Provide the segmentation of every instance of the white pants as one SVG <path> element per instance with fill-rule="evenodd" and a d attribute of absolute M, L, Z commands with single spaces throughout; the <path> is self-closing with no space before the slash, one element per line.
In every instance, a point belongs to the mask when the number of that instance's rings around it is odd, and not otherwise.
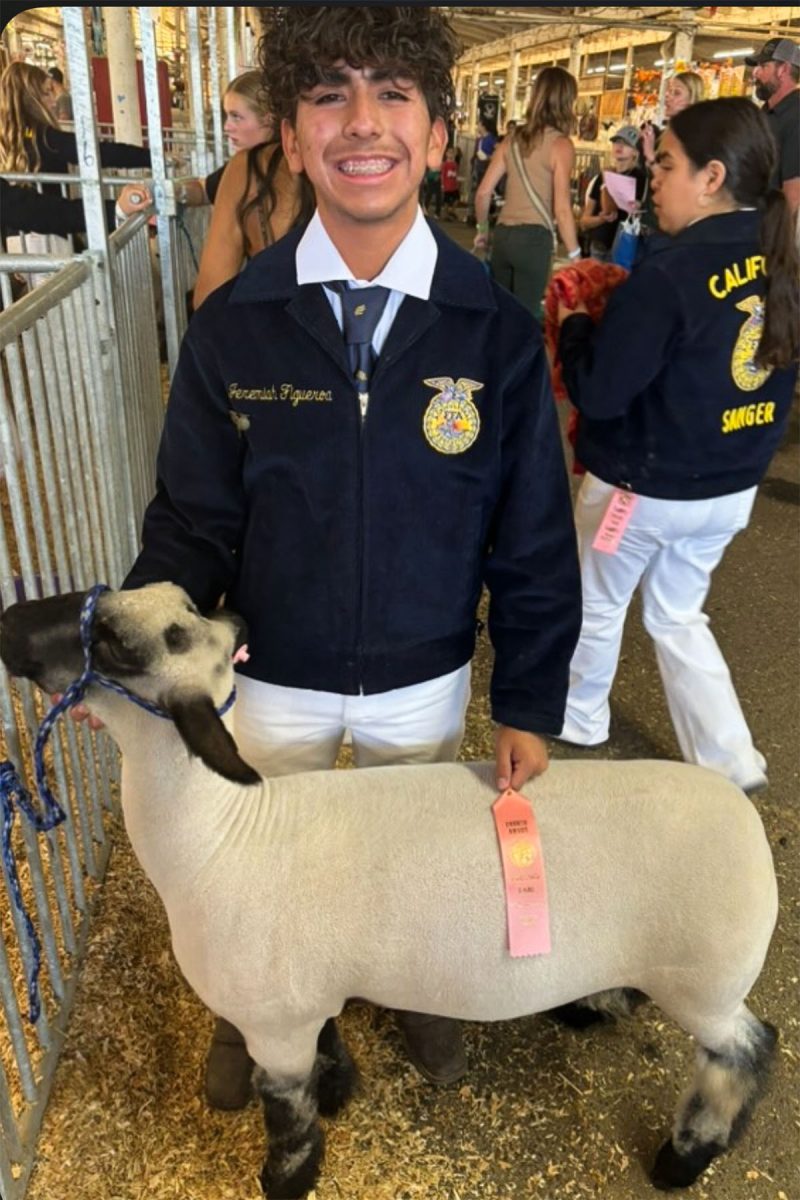
<path fill-rule="evenodd" d="M 262 774 L 270 776 L 333 768 L 346 731 L 350 731 L 356 767 L 455 760 L 463 737 L 466 711 L 470 696 L 470 664 L 436 679 L 375 695 L 349 695 L 279 686 L 238 676 L 234 723 L 236 741 L 243 758 Z"/>
<path fill-rule="evenodd" d="M 757 488 L 705 500 L 670 501 L 640 496 L 615 555 L 597 551 L 591 548 L 614 487 L 587 473 L 578 494 L 575 515 L 581 561 L 584 623 L 572 662 L 563 739 L 583 745 L 598 745 L 609 737 L 609 694 L 617 668 L 625 616 L 634 591 L 641 581 L 644 625 L 654 641 L 658 664 L 678 742 L 685 760 L 714 769 L 747 788 L 764 783 L 766 762 L 754 745 L 723 657 L 702 611 L 712 575 L 732 537 L 748 524 Z"/>

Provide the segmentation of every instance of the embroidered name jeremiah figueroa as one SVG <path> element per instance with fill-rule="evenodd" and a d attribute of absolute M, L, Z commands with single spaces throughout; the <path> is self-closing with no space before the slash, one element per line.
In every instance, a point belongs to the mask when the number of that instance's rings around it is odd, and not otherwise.
<path fill-rule="evenodd" d="M 330 403 L 333 399 L 332 391 L 328 389 L 306 389 L 298 388 L 290 383 L 283 383 L 260 388 L 251 388 L 241 387 L 237 382 L 233 382 L 228 387 L 227 393 L 228 399 L 238 401 L 247 400 L 290 403 L 293 407 L 304 402 Z"/>

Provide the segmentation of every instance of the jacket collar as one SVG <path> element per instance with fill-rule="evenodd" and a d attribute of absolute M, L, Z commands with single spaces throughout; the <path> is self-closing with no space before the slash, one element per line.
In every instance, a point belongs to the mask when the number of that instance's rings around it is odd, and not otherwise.
<path fill-rule="evenodd" d="M 733 242 L 751 242 L 758 237 L 761 215 L 757 210 L 745 211 L 739 210 L 703 219 L 691 225 L 674 236 L 658 233 L 651 238 L 652 246 L 648 248 L 648 255 L 673 248 L 688 246 L 729 244 Z"/>
<path fill-rule="evenodd" d="M 229 296 L 229 303 L 233 305 L 286 300 L 286 310 L 322 348 L 350 379 L 350 373 L 344 340 L 321 284 L 297 285 L 295 254 L 303 229 L 291 232 L 252 259 L 238 278 Z M 461 249 L 449 238 L 431 224 L 432 233 L 437 242 L 438 254 L 429 299 L 425 301 L 412 296 L 405 296 L 390 329 L 373 376 L 374 381 L 440 318 L 440 305 L 475 311 L 495 311 L 497 304 L 488 275 L 482 263 Z"/>
<path fill-rule="evenodd" d="M 236 304 L 297 299 L 306 304 L 306 293 L 314 293 L 330 309 L 319 284 L 311 284 L 297 287 L 295 257 L 297 247 L 304 230 L 298 229 L 290 232 L 273 245 L 252 258 L 238 277 L 229 297 L 229 303 Z M 438 256 L 428 302 L 415 300 L 414 305 L 441 304 L 469 310 L 493 311 L 497 306 L 489 278 L 482 264 L 459 247 L 435 226 L 429 223 L 438 248 Z M 410 305 L 413 297 L 406 297 L 400 312 Z"/>

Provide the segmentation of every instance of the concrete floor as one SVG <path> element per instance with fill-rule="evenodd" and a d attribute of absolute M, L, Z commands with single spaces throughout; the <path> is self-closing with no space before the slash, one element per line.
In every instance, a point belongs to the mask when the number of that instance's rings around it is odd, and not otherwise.
<path fill-rule="evenodd" d="M 644 1200 L 654 1194 L 645 1176 L 690 1069 L 691 1051 L 685 1037 L 649 1004 L 623 1025 L 575 1034 L 540 1016 L 498 1025 L 472 1025 L 466 1031 L 471 1067 L 468 1078 L 452 1088 L 432 1089 L 404 1062 L 390 1016 L 355 1003 L 343 1014 L 343 1032 L 363 1073 L 362 1091 L 347 1112 L 327 1127 L 328 1150 L 316 1200 L 486 1200 L 495 1197 L 600 1197 L 604 1200 Z M 79 1001 L 42 1137 L 40 1159 L 29 1200 L 139 1200 L 144 1196 L 158 1200 L 256 1200 L 264 1144 L 257 1107 L 232 1116 L 207 1112 L 199 1092 L 209 1019 L 174 970 L 161 908 L 125 847 L 116 852 L 86 965 Z M 797 1200 L 800 1196 L 800 1004 L 800 932 L 797 919 L 800 896 L 800 768 L 798 503 L 800 499 L 800 448 L 794 441 L 778 453 L 761 490 L 749 529 L 734 542 L 715 576 L 707 609 L 758 744 L 768 760 L 770 788 L 755 799 L 773 848 L 781 894 L 781 916 L 766 966 L 751 999 L 755 1012 L 780 1027 L 781 1040 L 771 1084 L 739 1146 L 716 1164 L 690 1194 L 701 1200 Z M 651 648 L 635 605 L 627 623 L 619 675 L 614 691 L 612 739 L 601 751 L 581 752 L 555 744 L 554 757 L 679 757 Z M 491 658 L 484 642 L 478 655 L 464 758 L 492 757 L 485 693 Z M 472 239 L 465 227 L 447 226 L 461 242 Z"/>

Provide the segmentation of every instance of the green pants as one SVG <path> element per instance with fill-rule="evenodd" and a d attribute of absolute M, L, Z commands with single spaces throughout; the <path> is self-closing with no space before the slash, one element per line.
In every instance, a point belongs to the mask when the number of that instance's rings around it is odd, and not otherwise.
<path fill-rule="evenodd" d="M 499 224 L 495 227 L 491 250 L 491 272 L 495 281 L 513 293 L 538 320 L 541 315 L 541 304 L 549 276 L 553 249 L 553 240 L 549 231 L 542 226 L 532 225 L 506 226 Z"/>

